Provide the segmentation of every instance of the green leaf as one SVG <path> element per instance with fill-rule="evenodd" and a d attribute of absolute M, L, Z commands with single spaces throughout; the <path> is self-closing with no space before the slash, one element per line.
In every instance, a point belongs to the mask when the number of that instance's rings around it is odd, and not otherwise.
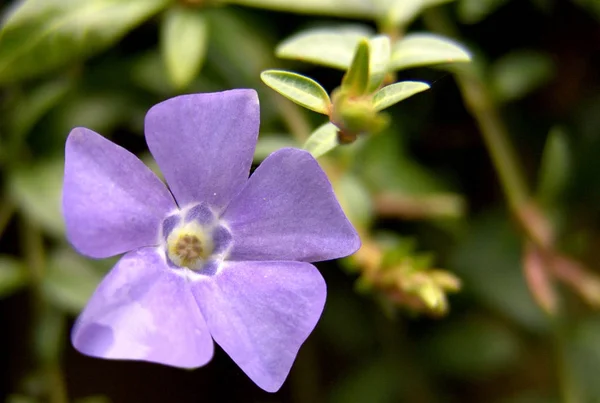
<path fill-rule="evenodd" d="M 344 75 L 341 86 L 344 91 L 351 96 L 359 96 L 365 93 L 369 84 L 369 59 L 370 53 L 368 40 L 364 39 L 361 39 L 357 46 L 353 60 L 346 74 Z"/>
<path fill-rule="evenodd" d="M 459 0 L 457 13 L 459 20 L 464 23 L 469 24 L 473 24 L 479 22 L 484 19 L 504 4 L 508 2 L 508 0 Z"/>
<path fill-rule="evenodd" d="M 277 46 L 276 51 L 276 55 L 281 58 L 297 60 L 345 70 L 350 66 L 358 43 L 361 39 L 371 37 L 372 31 L 362 26 L 354 25 L 326 29 L 320 28 L 303 31 L 287 39 Z"/>
<path fill-rule="evenodd" d="M 282 148 L 293 147 L 298 147 L 297 143 L 291 138 L 289 136 L 277 134 L 262 134 L 262 132 L 258 140 L 254 155 L 254 162 L 256 163 L 261 161 L 268 157 L 272 153 Z"/>
<path fill-rule="evenodd" d="M 165 14 L 161 29 L 161 49 L 171 82 L 178 89 L 186 88 L 198 74 L 204 60 L 208 36 L 208 28 L 205 16 L 198 10 L 186 7 L 174 7 Z"/>
<path fill-rule="evenodd" d="M 62 160 L 56 160 L 38 164 L 32 167 L 22 168 L 15 171 L 9 178 L 8 188 L 11 197 L 24 214 L 29 216 L 36 221 L 47 231 L 56 236 L 61 237 L 64 235 L 64 225 L 61 212 L 61 194 L 63 178 L 64 164 Z"/>
<path fill-rule="evenodd" d="M 506 325 L 481 318 L 469 318 L 439 326 L 437 330 L 424 340 L 426 356 L 440 370 L 455 377 L 466 379 L 490 377 L 508 369 L 516 362 L 522 352 L 517 335 Z"/>
<path fill-rule="evenodd" d="M 510 101 L 521 98 L 545 84 L 554 76 L 555 68 L 553 61 L 547 54 L 532 50 L 519 50 L 509 53 L 501 58 L 492 65 L 491 74 L 491 84 L 499 101 L 504 102 Z"/>
<path fill-rule="evenodd" d="M 553 128 L 550 132 L 548 136 L 542 157 L 537 192 L 538 197 L 543 204 L 548 205 L 552 204 L 561 194 L 568 182 L 571 165 L 571 161 L 566 133 L 558 128 Z"/>
<path fill-rule="evenodd" d="M 96 53 L 115 43 L 130 30 L 161 10 L 168 4 L 169 0 L 27 0 L 19 4 L 7 18 L 0 32 L 0 84 L 37 76 Z"/>
<path fill-rule="evenodd" d="M 331 102 L 327 93 L 323 87 L 315 81 L 307 77 L 295 73 L 279 70 L 268 70 L 261 73 L 261 80 L 268 86 L 287 98 L 300 105 L 306 108 L 328 116 Z"/>
<path fill-rule="evenodd" d="M 102 273 L 93 266 L 90 261 L 69 250 L 62 249 L 50 257 L 46 271 L 43 286 L 44 291 L 47 297 L 56 306 L 72 314 L 78 314 L 83 308 L 102 279 Z"/>
<path fill-rule="evenodd" d="M 472 60 L 467 50 L 452 40 L 437 35 L 425 33 L 419 33 L 417 34 L 410 34 L 395 44 L 392 51 L 391 62 L 389 68 L 391 70 L 399 70 L 416 67 L 450 63 L 467 62 Z"/>
<path fill-rule="evenodd" d="M 312 133 L 303 146 L 303 148 L 311 153 L 314 158 L 318 158 L 330 151 L 334 148 L 339 145 L 338 138 L 338 127 L 329 122 L 320 126 Z"/>
<path fill-rule="evenodd" d="M 335 190 L 342 208 L 352 223 L 356 225 L 368 226 L 373 218 L 374 213 L 372 200 L 368 190 L 358 177 L 348 173 L 343 176 L 339 181 Z"/>
<path fill-rule="evenodd" d="M 403 0 L 399 1 L 392 1 L 390 6 L 387 11 L 386 22 L 390 23 L 394 26 L 405 26 L 416 18 L 424 9 L 453 1 L 454 0 Z"/>
<path fill-rule="evenodd" d="M 313 14 L 332 15 L 338 17 L 342 17 L 371 18 L 377 16 L 380 11 L 376 1 L 352 0 L 304 0 L 300 1 L 280 0 L 226 0 L 229 3 L 252 7 L 306 14 Z"/>
<path fill-rule="evenodd" d="M 8 255 L 0 255 L 0 298 L 6 297 L 17 291 L 27 284 L 28 278 L 28 274 L 26 268 L 23 263 Z"/>
<path fill-rule="evenodd" d="M 420 92 L 425 91 L 431 87 L 427 84 L 422 82 L 412 81 L 406 81 L 400 82 L 381 88 L 373 97 L 373 106 L 377 112 L 389 107 Z"/>
<path fill-rule="evenodd" d="M 369 85 L 368 92 L 371 92 L 377 89 L 383 83 L 391 57 L 391 46 L 389 38 L 384 35 L 379 35 L 369 40 L 370 57 L 369 58 L 370 63 L 369 66 Z"/>
<path fill-rule="evenodd" d="M 28 133 L 37 122 L 54 106 L 62 99 L 73 86 L 73 81 L 65 78 L 48 81 L 39 85 L 24 93 L 22 98 L 17 101 L 16 108 L 8 115 L 11 134 L 17 138 L 21 138 Z"/>

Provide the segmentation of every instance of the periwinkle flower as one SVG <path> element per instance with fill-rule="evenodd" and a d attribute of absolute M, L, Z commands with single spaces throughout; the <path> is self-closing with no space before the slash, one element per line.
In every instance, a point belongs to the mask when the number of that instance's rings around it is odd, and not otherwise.
<path fill-rule="evenodd" d="M 326 285 L 318 270 L 309 263 L 347 256 L 359 249 L 359 237 L 340 208 L 327 177 L 309 153 L 296 149 L 282 149 L 270 155 L 248 179 L 259 128 L 259 103 L 254 90 L 234 90 L 217 93 L 186 95 L 173 98 L 152 107 L 145 118 L 146 141 L 168 184 L 169 189 L 136 156 L 85 127 L 74 129 L 67 138 L 63 202 L 68 239 L 80 253 L 97 259 L 126 253 L 99 285 L 72 330 L 72 344 L 82 353 L 100 358 L 141 360 L 187 368 L 203 367 L 213 356 L 213 339 L 259 387 L 272 392 L 281 388 L 299 349 L 317 323 L 325 304 Z"/>

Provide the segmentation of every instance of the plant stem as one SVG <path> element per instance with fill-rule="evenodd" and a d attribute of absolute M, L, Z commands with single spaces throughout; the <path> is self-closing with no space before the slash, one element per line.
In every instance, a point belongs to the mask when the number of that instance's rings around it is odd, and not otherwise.
<path fill-rule="evenodd" d="M 0 238 L 1 238 L 15 212 L 15 207 L 6 195 L 0 203 Z"/>
<path fill-rule="evenodd" d="M 27 266 L 30 272 L 32 291 L 32 305 L 34 321 L 32 338 L 35 346 L 36 359 L 44 375 L 48 393 L 48 403 L 68 403 L 66 386 L 60 365 L 60 345 L 62 341 L 61 335 L 64 324 L 64 316 L 48 304 L 43 291 L 43 284 L 45 264 L 45 255 L 42 234 L 39 228 L 25 216 L 20 222 L 21 240 Z M 55 344 L 48 347 L 48 343 Z"/>

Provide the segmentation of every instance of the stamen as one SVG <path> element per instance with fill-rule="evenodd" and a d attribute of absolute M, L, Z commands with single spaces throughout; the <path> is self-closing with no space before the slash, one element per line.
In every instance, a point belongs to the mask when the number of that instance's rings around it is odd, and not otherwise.
<path fill-rule="evenodd" d="M 186 267 L 195 270 L 201 269 L 203 264 L 213 251 L 213 243 L 211 237 L 207 235 L 204 229 L 195 222 L 191 222 L 184 225 L 173 230 L 167 239 L 167 254 L 170 260 L 176 265 L 180 267 Z"/>

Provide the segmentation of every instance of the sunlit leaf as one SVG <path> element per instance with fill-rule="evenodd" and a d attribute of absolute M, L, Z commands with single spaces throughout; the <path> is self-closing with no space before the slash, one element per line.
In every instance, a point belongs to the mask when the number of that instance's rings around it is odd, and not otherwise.
<path fill-rule="evenodd" d="M 64 233 L 64 224 L 61 212 L 61 198 L 64 164 L 60 159 L 35 165 L 31 167 L 18 169 L 11 174 L 8 185 L 10 196 L 21 211 L 36 221 L 47 231 L 54 235 L 62 237 Z"/>
<path fill-rule="evenodd" d="M 427 84 L 422 82 L 410 81 L 405 81 L 389 85 L 379 90 L 373 97 L 373 107 L 378 111 L 385 109 L 420 92 L 425 91 L 431 87 Z"/>
<path fill-rule="evenodd" d="M 408 34 L 393 46 L 391 60 L 389 70 L 399 70 L 416 67 L 451 63 L 466 62 L 470 61 L 470 56 L 467 50 L 452 40 L 437 35 L 426 33 Z"/>
<path fill-rule="evenodd" d="M 418 16 L 425 8 L 436 6 L 442 4 L 447 3 L 454 0 L 407 0 L 395 1 L 391 0 L 391 7 L 388 9 L 386 19 L 395 26 L 405 26 Z"/>
<path fill-rule="evenodd" d="M 27 270 L 23 263 L 12 257 L 7 255 L 0 255 L 0 298 L 8 296 L 17 291 L 27 284 L 28 278 Z"/>
<path fill-rule="evenodd" d="M 508 2 L 508 0 L 460 0 L 458 3 L 458 17 L 461 22 L 469 24 L 474 24 L 484 19 L 504 4 Z"/>
<path fill-rule="evenodd" d="M 363 18 L 370 18 L 377 15 L 380 10 L 377 6 L 377 1 L 363 0 L 304 0 L 300 1 L 280 0 L 227 0 L 228 2 L 241 5 L 283 11 L 307 14 L 317 14 Z"/>
<path fill-rule="evenodd" d="M 338 145 L 338 127 L 329 122 L 322 125 L 313 132 L 303 146 L 303 148 L 311 153 L 314 158 L 318 158 L 330 151 Z"/>
<path fill-rule="evenodd" d="M 369 40 L 369 48 L 370 52 L 369 63 L 370 61 L 369 70 L 369 86 L 368 91 L 371 92 L 377 89 L 382 83 L 386 75 L 391 56 L 391 46 L 389 38 L 384 35 L 379 35 Z"/>
<path fill-rule="evenodd" d="M 568 179 L 570 175 L 571 161 L 566 134 L 559 128 L 555 128 L 550 131 L 548 136 L 542 157 L 539 175 L 539 182 L 537 192 L 538 198 L 546 205 L 553 203 L 560 195 L 568 183 Z"/>
<path fill-rule="evenodd" d="M 554 64 L 551 58 L 546 54 L 541 52 L 530 50 L 518 50 L 510 53 L 504 56 L 493 64 L 490 72 L 491 84 L 498 99 L 503 102 L 514 100 L 522 97 L 535 90 L 548 82 L 554 76 Z"/>
<path fill-rule="evenodd" d="M 300 105 L 316 112 L 328 115 L 331 102 L 327 93 L 323 87 L 315 81 L 307 77 L 295 73 L 278 70 L 268 70 L 261 73 L 261 78 L 265 84 L 287 98 Z"/>
<path fill-rule="evenodd" d="M 347 72 L 343 78 L 341 87 L 350 96 L 359 96 L 364 94 L 368 88 L 369 82 L 370 57 L 369 42 L 365 39 L 361 39 L 358 44 L 351 64 Z"/>
<path fill-rule="evenodd" d="M 350 65 L 357 45 L 360 39 L 371 37 L 372 31 L 362 26 L 354 25 L 356 26 L 345 26 L 333 28 L 326 28 L 310 29 L 296 34 L 287 39 L 277 46 L 276 53 L 278 57 L 303 61 L 340 69 L 347 69 Z"/>
<path fill-rule="evenodd" d="M 166 0 L 27 0 L 16 4 L 11 13 L 5 17 L 3 26 L 0 31 L 0 84 L 36 76 L 57 68 L 71 62 L 83 59 L 113 44 L 130 30 L 165 7 L 170 2 Z"/>
<path fill-rule="evenodd" d="M 161 28 L 161 47 L 163 56 L 171 82 L 178 89 L 186 88 L 198 74 L 204 60 L 208 35 L 208 28 L 205 16 L 199 11 L 191 8 L 181 7 L 175 7 L 166 12 Z"/>

